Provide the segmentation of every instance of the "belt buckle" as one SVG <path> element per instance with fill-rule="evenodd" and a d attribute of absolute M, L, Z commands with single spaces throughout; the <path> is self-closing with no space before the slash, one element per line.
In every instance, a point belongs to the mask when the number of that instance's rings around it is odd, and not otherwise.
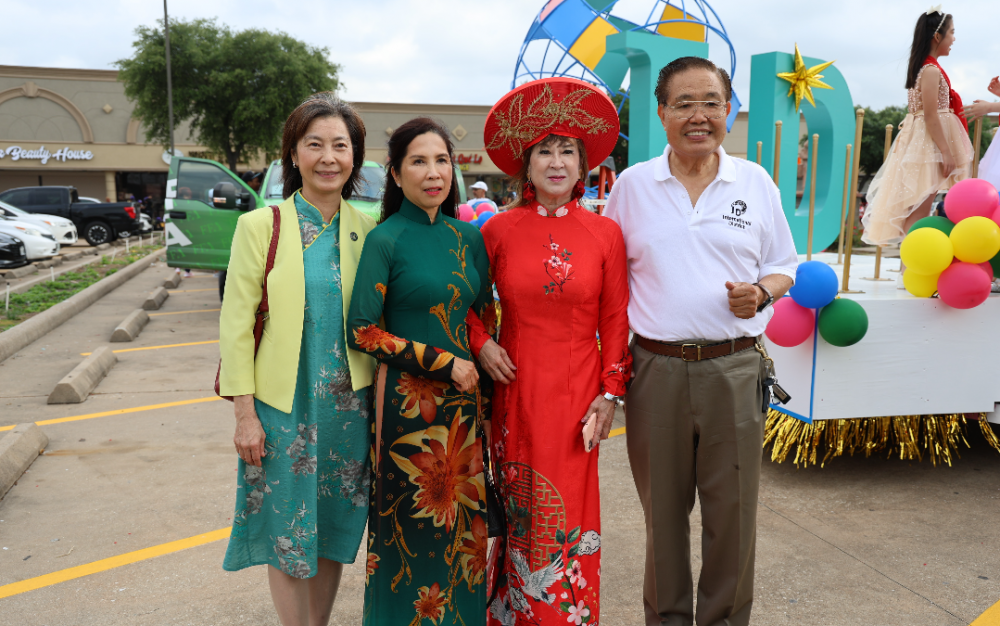
<path fill-rule="evenodd" d="M 695 362 L 701 360 L 701 344 L 681 344 L 681 357 L 682 361 L 689 362 Z M 693 359 L 687 359 L 685 356 L 685 347 L 697 347 L 697 357 Z"/>

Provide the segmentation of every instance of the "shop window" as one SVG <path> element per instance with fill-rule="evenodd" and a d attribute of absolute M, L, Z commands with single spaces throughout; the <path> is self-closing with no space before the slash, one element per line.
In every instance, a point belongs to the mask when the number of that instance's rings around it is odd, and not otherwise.
<path fill-rule="evenodd" d="M 212 196 L 215 185 L 222 182 L 235 183 L 234 177 L 230 172 L 215 164 L 193 161 L 181 161 L 177 185 L 177 199 L 183 199 L 196 200 L 213 207 Z"/>

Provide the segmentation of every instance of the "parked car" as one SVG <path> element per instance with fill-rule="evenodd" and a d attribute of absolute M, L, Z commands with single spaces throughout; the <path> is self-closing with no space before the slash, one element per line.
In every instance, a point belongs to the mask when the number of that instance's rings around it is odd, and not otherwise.
<path fill-rule="evenodd" d="M 1 216 L 0 221 L 0 232 L 17 237 L 23 242 L 28 260 L 33 261 L 49 258 L 58 254 L 60 249 L 60 245 L 50 231 L 45 227 Z"/>
<path fill-rule="evenodd" d="M 284 200 L 281 161 L 273 161 L 266 172 L 260 194 L 256 193 L 229 169 L 214 161 L 189 157 L 172 158 L 168 176 L 165 206 L 164 227 L 166 238 L 168 266 L 177 268 L 214 270 L 218 272 L 220 299 L 224 290 L 230 250 L 237 220 L 243 212 L 280 203 Z M 384 167 L 373 161 L 364 161 L 362 173 L 363 187 L 360 193 L 348 200 L 352 205 L 376 219 L 380 218 L 385 172 Z M 465 186 L 459 184 L 460 202 L 465 202 L 467 198 Z M 456 164 L 455 175 L 461 181 L 461 172 Z"/>
<path fill-rule="evenodd" d="M 0 201 L 0 214 L 19 221 L 35 224 L 47 228 L 60 244 L 64 246 L 76 244 L 78 238 L 76 225 L 70 220 L 56 216 L 30 213 L 7 203 Z"/>
<path fill-rule="evenodd" d="M 0 232 L 0 268 L 14 268 L 23 266 L 28 264 L 25 247 L 22 241 L 15 236 Z"/>
<path fill-rule="evenodd" d="M 381 203 L 385 180 L 385 168 L 374 161 L 365 161 L 362 166 L 361 189 L 348 201 L 356 208 L 377 220 L 381 217 Z M 265 175 L 260 194 L 265 201 L 267 205 L 278 204 L 284 200 L 283 191 L 284 182 L 281 161 L 275 159 L 270 165 Z M 456 169 L 456 176 L 461 180 L 460 172 Z M 463 196 L 465 193 L 464 185 L 460 185 Z"/>
<path fill-rule="evenodd" d="M 78 231 L 90 244 L 95 246 L 103 243 L 109 243 L 117 238 L 119 233 L 138 231 L 140 224 L 136 209 L 131 202 L 111 203 L 96 203 L 80 202 L 78 192 L 74 187 L 52 186 L 41 186 L 10 189 L 0 194 L 0 200 L 31 213 L 53 215 L 69 219 L 76 225 Z"/>

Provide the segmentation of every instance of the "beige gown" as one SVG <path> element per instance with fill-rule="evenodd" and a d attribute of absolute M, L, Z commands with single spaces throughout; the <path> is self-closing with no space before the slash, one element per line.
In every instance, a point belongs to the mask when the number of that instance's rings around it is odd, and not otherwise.
<path fill-rule="evenodd" d="M 893 143 L 889 157 L 875 176 L 867 192 L 868 209 L 862 219 L 864 230 L 862 240 L 870 244 L 888 244 L 899 243 L 905 235 L 903 225 L 911 213 L 928 198 L 970 176 L 973 151 L 968 135 L 961 121 L 949 107 L 949 87 L 943 78 L 939 83 L 936 114 L 940 117 L 945 138 L 950 146 L 956 166 L 948 176 L 944 176 L 941 170 L 942 155 L 927 129 L 920 85 L 921 75 L 930 65 L 924 65 L 917 77 L 916 86 L 908 91 L 908 114 L 900 125 L 900 132 Z"/>

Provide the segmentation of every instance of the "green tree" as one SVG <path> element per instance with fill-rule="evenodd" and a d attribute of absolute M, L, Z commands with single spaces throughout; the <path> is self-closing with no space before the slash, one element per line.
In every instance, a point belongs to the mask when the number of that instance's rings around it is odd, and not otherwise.
<path fill-rule="evenodd" d="M 170 20 L 174 126 L 188 120 L 199 141 L 212 152 L 223 156 L 230 169 L 235 171 L 239 160 L 259 154 L 270 155 L 279 153 L 284 120 L 311 93 L 338 89 L 340 66 L 327 60 L 328 49 L 310 46 L 285 34 L 253 29 L 235 33 L 212 20 L 199 19 L 190 22 Z M 142 120 L 147 138 L 169 146 L 164 37 L 161 20 L 159 29 L 142 26 L 136 29 L 135 55 L 116 62 L 126 95 L 135 105 L 135 116 Z"/>
<path fill-rule="evenodd" d="M 619 173 L 628 167 L 628 141 L 620 136 L 612 152 L 617 171 Z M 621 95 L 615 95 L 612 100 L 616 106 L 622 106 L 619 114 L 620 126 L 620 133 L 626 136 L 629 136 L 629 100 L 625 100 L 624 105 L 621 105 L 623 98 Z"/>

